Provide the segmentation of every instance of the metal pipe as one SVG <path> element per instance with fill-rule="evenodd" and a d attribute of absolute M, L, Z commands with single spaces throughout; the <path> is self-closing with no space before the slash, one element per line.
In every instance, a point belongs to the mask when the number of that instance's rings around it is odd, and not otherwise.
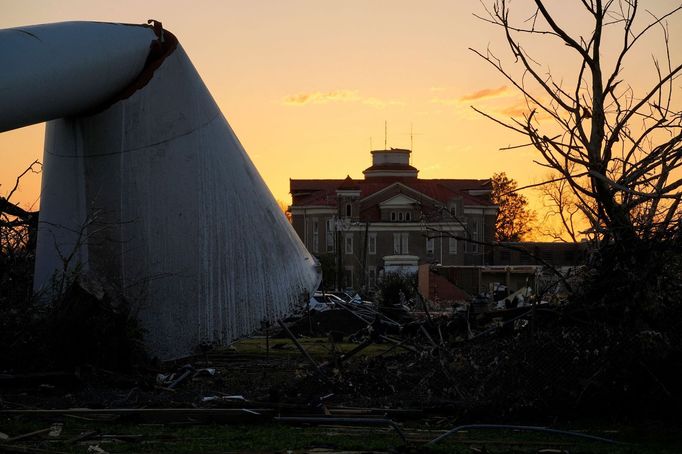
<path fill-rule="evenodd" d="M 426 446 L 431 446 L 441 441 L 462 430 L 471 429 L 490 429 L 513 430 L 538 432 L 556 434 L 580 438 L 612 444 L 622 444 L 622 443 L 611 439 L 585 434 L 569 431 L 548 428 L 536 426 L 506 425 L 490 424 L 472 424 L 458 426 L 450 430 L 427 443 Z"/>
<path fill-rule="evenodd" d="M 407 444 L 407 440 L 404 433 L 397 423 L 389 419 L 379 418 L 350 418 L 328 417 L 275 417 L 274 420 L 278 422 L 289 423 L 323 424 L 350 425 L 383 426 L 389 426 L 395 430 L 405 444 Z"/>
<path fill-rule="evenodd" d="M 128 86 L 143 69 L 153 41 L 157 39 L 152 28 L 143 25 L 85 22 L 63 22 L 52 24 L 29 26 L 0 30 L 0 61 L 3 69 L 0 73 L 0 131 L 5 131 L 49 120 L 77 115 L 89 110 L 108 100 Z"/>
<path fill-rule="evenodd" d="M 320 367 L 317 363 L 310 355 L 305 349 L 298 341 L 295 336 L 281 320 L 276 320 L 280 326 L 295 345 L 304 357 L 315 367 L 320 375 L 324 376 L 324 374 Z"/>

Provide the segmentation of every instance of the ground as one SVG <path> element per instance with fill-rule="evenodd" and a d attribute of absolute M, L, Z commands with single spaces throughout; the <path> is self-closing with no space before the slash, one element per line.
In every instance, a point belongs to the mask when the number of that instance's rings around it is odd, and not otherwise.
<path fill-rule="evenodd" d="M 361 375 L 364 367 L 387 358 L 382 367 L 408 360 L 414 353 L 388 342 L 371 345 L 346 363 L 328 366 L 323 377 L 287 338 L 267 339 L 261 337 L 242 340 L 229 348 L 220 349 L 160 366 L 162 373 L 177 375 L 157 382 L 153 369 L 126 375 L 84 370 L 70 381 L 62 376 L 31 376 L 3 391 L 0 403 L 0 434 L 0 449 L 9 452 L 67 452 L 71 453 L 134 452 L 307 452 L 377 451 L 426 452 L 425 443 L 455 426 L 462 424 L 500 422 L 479 419 L 455 402 L 435 407 L 410 398 L 404 389 L 385 389 L 389 381 Z M 557 418 L 551 421 L 544 417 L 524 422 L 617 440 L 627 444 L 613 445 L 564 436 L 497 430 L 466 430 L 431 448 L 433 452 L 535 453 L 539 452 L 608 453 L 682 453 L 682 437 L 672 423 L 646 423 L 623 420 L 608 422 L 596 415 L 578 418 Z M 356 347 L 354 342 L 333 343 L 327 338 L 303 338 L 300 343 L 318 365 Z M 295 417 L 302 416 L 360 418 L 366 421 L 347 426 L 334 421 L 312 425 L 273 420 L 274 416 Z M 393 428 L 385 426 L 368 426 L 367 420 L 384 418 L 396 421 L 406 437 L 406 444 Z M 171 389 L 169 383 L 183 374 L 185 362 L 194 366 L 190 374 Z M 64 410 L 50 415 L 26 412 L 34 408 Z M 118 413 L 110 409 L 148 409 Z M 65 410 L 80 407 L 99 410 Z M 386 369 L 386 374 L 395 374 L 395 370 Z"/>

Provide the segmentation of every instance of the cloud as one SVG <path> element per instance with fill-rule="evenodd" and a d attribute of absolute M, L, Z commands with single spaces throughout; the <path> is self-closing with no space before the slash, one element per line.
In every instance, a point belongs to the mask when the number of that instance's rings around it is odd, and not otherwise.
<path fill-rule="evenodd" d="M 499 114 L 512 117 L 523 117 L 529 115 L 532 109 L 536 111 L 534 116 L 535 120 L 544 120 L 550 118 L 549 114 L 538 106 L 532 103 L 528 105 L 525 100 L 521 99 L 515 103 L 500 107 L 494 110 Z"/>
<path fill-rule="evenodd" d="M 504 115 L 515 117 L 521 117 L 525 115 L 529 114 L 530 111 L 528 107 L 525 102 L 517 102 L 519 103 L 509 105 L 501 108 L 497 109 L 497 112 Z"/>
<path fill-rule="evenodd" d="M 463 96 L 459 98 L 459 101 L 465 102 L 470 101 L 474 101 L 483 99 L 494 98 L 502 96 L 506 96 L 511 92 L 508 86 L 504 85 L 496 88 L 486 88 Z"/>
<path fill-rule="evenodd" d="M 292 95 L 288 95 L 283 98 L 283 104 L 290 106 L 298 106 L 308 104 L 323 104 L 335 102 L 354 102 L 370 106 L 376 108 L 384 108 L 388 106 L 393 106 L 404 105 L 404 102 L 396 100 L 384 100 L 374 97 L 365 97 L 361 96 L 358 90 L 332 90 L 334 91 L 321 92 L 319 91 L 307 93 L 301 93 Z"/>
<path fill-rule="evenodd" d="M 458 106 L 467 105 L 473 101 L 491 100 L 512 95 L 513 91 L 506 86 L 501 86 L 496 88 L 485 88 L 472 93 L 466 94 L 458 98 L 449 98 L 435 97 L 430 100 L 430 103 L 454 106 Z"/>
<path fill-rule="evenodd" d="M 283 101 L 285 105 L 323 104 L 333 102 L 338 102 L 357 101 L 360 97 L 357 90 L 333 90 L 335 91 L 303 93 L 286 96 Z"/>
<path fill-rule="evenodd" d="M 472 104 L 478 104 L 478 109 L 497 117 L 514 117 L 519 118 L 529 114 L 532 108 L 536 109 L 534 119 L 540 121 L 551 118 L 543 109 L 531 102 L 530 108 L 526 99 L 519 95 L 516 91 L 511 89 L 507 85 L 495 88 L 488 88 L 464 95 L 458 98 L 452 98 L 434 97 L 429 101 L 433 104 L 438 104 L 452 107 L 457 114 L 465 118 L 474 118 L 480 116 L 471 107 L 472 101 L 479 101 Z M 541 98 L 539 102 L 544 102 Z"/>

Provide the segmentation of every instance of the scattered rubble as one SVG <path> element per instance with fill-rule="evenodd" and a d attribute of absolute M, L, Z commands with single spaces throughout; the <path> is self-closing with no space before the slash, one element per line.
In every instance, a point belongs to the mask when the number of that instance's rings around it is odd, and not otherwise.
<path fill-rule="evenodd" d="M 427 300 L 406 300 L 412 310 L 400 318 L 380 305 L 337 301 L 333 309 L 322 311 L 307 310 L 296 318 L 262 324 L 262 331 L 229 347 L 202 345 L 194 356 L 160 364 L 148 363 L 128 377 L 94 367 L 44 374 L 0 374 L 0 385 L 13 385 L 0 401 L 0 418 L 33 417 L 89 422 L 176 424 L 219 422 L 269 422 L 275 418 L 373 418 L 401 422 L 438 420 L 437 428 L 455 421 L 515 422 L 545 420 L 550 416 L 569 416 L 603 408 L 626 415 L 635 410 L 673 408 L 680 397 L 674 384 L 679 371 L 671 368 L 667 354 L 656 355 L 676 342 L 668 333 L 643 328 L 635 337 L 597 320 L 586 319 L 583 313 L 555 299 L 543 301 L 526 288 L 499 297 L 500 289 L 449 310 L 431 311 Z M 114 435 L 89 431 L 80 435 L 67 434 L 78 443 L 100 446 Z M 60 429 L 50 425 L 36 434 L 24 433 L 28 444 Z"/>

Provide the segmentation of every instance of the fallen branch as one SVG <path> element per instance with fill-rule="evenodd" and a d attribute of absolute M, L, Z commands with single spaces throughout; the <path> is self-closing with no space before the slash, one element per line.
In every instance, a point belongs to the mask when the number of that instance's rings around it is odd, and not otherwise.
<path fill-rule="evenodd" d="M 303 355 L 316 369 L 320 375 L 325 376 L 324 373 L 318 364 L 298 341 L 295 336 L 281 320 L 277 321 L 287 335 L 292 341 L 298 349 Z"/>

